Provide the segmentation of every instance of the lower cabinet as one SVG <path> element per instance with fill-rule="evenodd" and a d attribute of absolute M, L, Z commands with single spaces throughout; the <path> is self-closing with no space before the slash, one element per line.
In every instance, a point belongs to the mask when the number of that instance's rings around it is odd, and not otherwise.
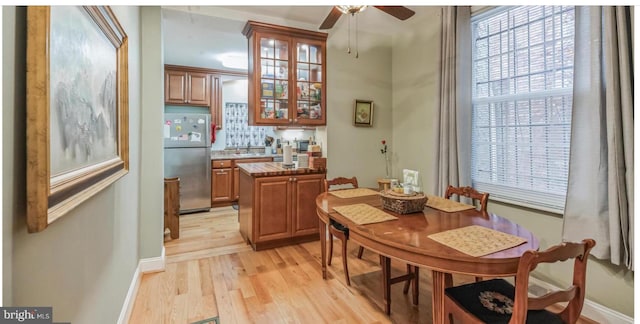
<path fill-rule="evenodd" d="M 323 185 L 324 175 L 316 175 L 312 176 L 298 176 L 294 177 L 294 189 L 291 194 L 292 210 L 292 236 L 296 237 L 313 234 L 317 236 L 319 232 L 318 224 L 318 218 L 316 210 L 316 205 L 315 201 L 317 196 L 323 191 Z"/>
<path fill-rule="evenodd" d="M 269 157 L 265 158 L 252 158 L 240 159 L 218 160 L 212 160 L 211 181 L 211 200 L 212 206 L 222 206 L 231 204 L 233 201 L 237 201 L 239 197 L 239 171 L 238 164 L 245 163 L 272 162 L 274 158 Z"/>
<path fill-rule="evenodd" d="M 254 226 L 256 231 L 254 237 L 255 244 L 271 240 L 290 238 L 291 234 L 292 222 L 291 193 L 293 189 L 293 177 L 285 176 L 269 177 L 255 179 L 256 195 L 254 205 L 256 217 Z"/>
<path fill-rule="evenodd" d="M 255 250 L 314 240 L 318 239 L 318 219 L 316 213 L 315 199 L 322 191 L 323 181 L 325 174 L 311 174 L 254 178 L 241 172 L 241 190 L 251 190 L 252 194 L 245 195 L 242 191 L 240 201 L 241 206 L 240 223 L 240 228 L 242 236 L 249 241 Z M 244 188 L 251 185 L 251 189 Z"/>
<path fill-rule="evenodd" d="M 234 168 L 233 169 L 233 200 L 236 201 L 239 199 L 239 169 L 237 165 L 243 163 L 251 163 L 268 162 L 272 162 L 273 158 L 269 157 L 267 158 L 255 158 L 241 159 L 237 159 L 233 161 Z"/>
<path fill-rule="evenodd" d="M 233 174 L 231 160 L 216 160 L 212 161 L 211 180 L 211 201 L 212 205 L 223 202 L 228 202 L 232 201 L 232 196 Z"/>

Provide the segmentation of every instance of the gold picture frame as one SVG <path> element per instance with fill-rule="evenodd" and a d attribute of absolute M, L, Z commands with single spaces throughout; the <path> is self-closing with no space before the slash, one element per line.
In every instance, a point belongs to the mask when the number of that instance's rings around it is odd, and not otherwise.
<path fill-rule="evenodd" d="M 354 126 L 363 127 L 373 127 L 373 101 L 355 99 L 354 112 L 353 120 Z"/>
<path fill-rule="evenodd" d="M 27 229 L 30 233 L 42 231 L 52 223 L 129 172 L 128 71 L 128 37 L 110 8 L 106 6 L 29 6 L 27 10 L 27 121 L 26 127 L 27 153 Z"/>

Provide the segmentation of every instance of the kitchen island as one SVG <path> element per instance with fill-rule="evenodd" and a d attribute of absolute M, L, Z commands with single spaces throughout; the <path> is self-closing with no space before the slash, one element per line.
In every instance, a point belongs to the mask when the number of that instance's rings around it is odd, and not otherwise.
<path fill-rule="evenodd" d="M 318 221 L 316 213 L 315 199 L 323 190 L 323 181 L 326 176 L 326 169 L 292 168 L 283 168 L 282 162 L 265 162 L 261 163 L 245 163 L 239 165 L 240 176 L 239 191 L 239 214 L 240 232 L 243 238 L 256 250 L 266 249 L 286 245 L 310 241 L 319 239 L 318 232 Z"/>

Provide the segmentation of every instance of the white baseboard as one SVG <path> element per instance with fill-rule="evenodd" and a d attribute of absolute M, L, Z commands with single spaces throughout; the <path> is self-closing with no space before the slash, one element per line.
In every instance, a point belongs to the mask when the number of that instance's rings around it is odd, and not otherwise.
<path fill-rule="evenodd" d="M 165 267 L 165 248 L 163 247 L 161 252 L 161 256 L 157 257 L 142 259 L 139 261 L 140 272 L 143 273 L 155 272 L 164 271 Z"/>
<path fill-rule="evenodd" d="M 585 298 L 585 299 L 581 315 L 599 323 L 606 324 L 631 324 L 634 322 L 634 318 L 628 316 L 599 304 Z M 534 284 L 549 290 L 558 290 L 559 288 L 549 283 L 530 276 L 530 284 Z"/>
<path fill-rule="evenodd" d="M 135 271 L 130 284 L 129 289 L 126 296 L 118 319 L 117 324 L 124 324 L 128 323 L 130 318 L 133 307 L 139 286 L 141 276 L 140 271 L 140 266 L 138 265 Z"/>
<path fill-rule="evenodd" d="M 165 267 L 165 247 L 162 248 L 161 256 L 152 258 L 142 259 L 139 262 L 133 276 L 118 319 L 117 324 L 127 324 L 129 321 L 142 276 L 145 273 L 164 271 Z"/>

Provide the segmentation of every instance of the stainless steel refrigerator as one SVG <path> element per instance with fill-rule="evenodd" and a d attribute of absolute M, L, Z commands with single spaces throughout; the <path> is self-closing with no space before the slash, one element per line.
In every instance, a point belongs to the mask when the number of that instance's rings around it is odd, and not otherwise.
<path fill-rule="evenodd" d="M 211 191 L 210 124 L 210 114 L 184 113 L 166 113 L 163 126 L 164 148 L 164 177 L 178 177 L 180 181 L 180 214 L 208 210 L 211 206 Z"/>

